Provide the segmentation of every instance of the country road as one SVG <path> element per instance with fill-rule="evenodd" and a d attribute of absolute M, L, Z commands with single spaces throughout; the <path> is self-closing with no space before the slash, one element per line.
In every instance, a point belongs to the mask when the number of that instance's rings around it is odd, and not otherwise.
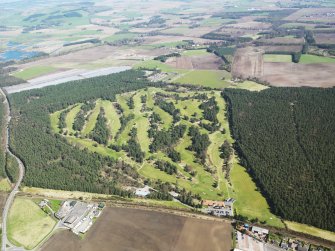
<path fill-rule="evenodd" d="M 6 126 L 6 135 L 5 142 L 6 152 L 11 155 L 15 158 L 19 165 L 19 177 L 13 189 L 9 195 L 5 204 L 2 214 L 2 246 L 0 250 L 5 251 L 7 248 L 7 244 L 17 250 L 24 250 L 21 248 L 17 249 L 10 244 L 7 237 L 7 218 L 9 210 L 14 200 L 14 198 L 16 194 L 23 179 L 24 175 L 25 168 L 23 162 L 16 156 L 12 153 L 9 147 L 9 123 L 11 118 L 10 107 L 7 97 L 1 88 L 0 87 L 0 92 L 3 97 L 4 97 L 5 113 L 7 125 Z M 14 249 L 10 248 L 7 250 L 12 250 Z"/>

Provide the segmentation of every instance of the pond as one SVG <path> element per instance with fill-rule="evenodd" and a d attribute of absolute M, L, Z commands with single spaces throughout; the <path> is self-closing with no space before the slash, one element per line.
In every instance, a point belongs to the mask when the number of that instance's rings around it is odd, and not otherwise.
<path fill-rule="evenodd" d="M 41 55 L 41 53 L 36 51 L 26 51 L 24 50 L 26 46 L 16 42 L 9 41 L 7 44 L 7 48 L 9 48 L 3 52 L 0 52 L 0 62 L 4 62 L 14 60 L 18 61 L 21 60 L 32 58 Z"/>

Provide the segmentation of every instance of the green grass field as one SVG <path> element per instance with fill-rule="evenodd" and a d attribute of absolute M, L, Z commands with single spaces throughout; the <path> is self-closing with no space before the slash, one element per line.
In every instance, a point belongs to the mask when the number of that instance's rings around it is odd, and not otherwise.
<path fill-rule="evenodd" d="M 208 53 L 206 49 L 200 49 L 196 50 L 187 50 L 182 53 L 183 56 L 198 56 L 207 55 L 211 53 Z"/>
<path fill-rule="evenodd" d="M 101 100 L 97 100 L 99 101 L 96 101 L 96 105 L 94 109 L 90 112 L 88 119 L 88 121 L 86 122 L 84 127 L 82 131 L 82 135 L 87 135 L 94 129 L 96 122 L 98 116 L 100 112 L 101 102 Z"/>
<path fill-rule="evenodd" d="M 132 39 L 136 37 L 137 35 L 134 33 L 117 33 L 119 34 L 115 34 L 111 36 L 109 36 L 103 39 L 104 41 L 109 42 L 115 42 L 121 40 L 128 39 Z"/>
<path fill-rule="evenodd" d="M 291 55 L 287 55 L 271 54 L 265 54 L 264 57 L 264 61 L 267 62 L 292 62 L 292 57 Z"/>
<path fill-rule="evenodd" d="M 335 233 L 333 232 L 328 231 L 316 228 L 316 227 L 311 226 L 294 222 L 286 221 L 285 222 L 285 223 L 289 230 L 290 229 L 299 232 L 305 233 L 310 235 L 318 237 L 335 242 Z"/>
<path fill-rule="evenodd" d="M 321 63 L 335 63 L 335 58 L 326 57 L 314 55 L 307 54 L 303 54 L 302 56 L 301 54 L 300 62 L 298 63 L 304 64 Z"/>
<path fill-rule="evenodd" d="M 61 205 L 61 202 L 63 201 L 59 200 L 49 200 L 50 205 L 51 209 L 53 209 L 54 212 L 56 212 L 60 209 Z"/>
<path fill-rule="evenodd" d="M 27 68 L 21 71 L 14 72 L 14 76 L 22 79 L 27 80 L 43 75 L 57 71 L 57 69 L 53 67 L 49 66 L 32 66 L 34 67 Z"/>
<path fill-rule="evenodd" d="M 6 178 L 4 178 L 0 180 L 0 191 L 2 191 L 7 192 L 11 190 L 11 186 L 10 181 Z"/>
<path fill-rule="evenodd" d="M 59 111 L 57 111 L 51 114 L 50 115 L 50 123 L 51 127 L 54 132 L 58 132 L 59 130 L 58 126 L 59 120 L 60 115 L 63 110 Z"/>
<path fill-rule="evenodd" d="M 16 245 L 25 247 L 27 249 L 32 249 L 42 241 L 52 230 L 56 223 L 52 218 L 44 213 L 32 200 L 19 197 L 15 199 L 9 213 L 7 226 L 8 230 L 8 237 L 11 242 Z"/>
<path fill-rule="evenodd" d="M 113 139 L 120 128 L 121 124 L 120 123 L 119 115 L 118 115 L 116 110 L 112 103 L 109 101 L 103 100 L 101 103 L 101 105 L 104 109 L 106 118 L 108 122 L 108 126 L 111 133 L 111 137 L 110 142 L 112 142 L 112 138 Z"/>
<path fill-rule="evenodd" d="M 187 70 L 181 69 L 177 69 L 172 67 L 157 60 L 148 60 L 139 63 L 134 66 L 135 69 L 143 68 L 155 70 L 155 69 L 159 69 L 164 72 L 169 72 L 182 73 L 186 73 L 189 71 Z"/>
<path fill-rule="evenodd" d="M 188 84 L 201 85 L 206 87 L 219 88 L 224 88 L 229 86 L 230 85 L 227 81 L 222 79 L 230 79 L 230 73 L 220 70 L 194 70 L 188 72 L 180 77 L 172 81 L 175 83 Z"/>
<path fill-rule="evenodd" d="M 236 199 L 235 206 L 239 214 L 246 216 L 250 219 L 257 217 L 260 221 L 265 221 L 269 225 L 279 227 L 284 227 L 284 225 L 279 218 L 274 215 L 270 213 L 269 206 L 265 199 L 257 189 L 256 185 L 252 180 L 248 173 L 246 172 L 245 168 L 239 165 L 235 159 L 233 167 L 231 171 L 231 180 L 233 188 L 234 194 L 234 198 Z"/>

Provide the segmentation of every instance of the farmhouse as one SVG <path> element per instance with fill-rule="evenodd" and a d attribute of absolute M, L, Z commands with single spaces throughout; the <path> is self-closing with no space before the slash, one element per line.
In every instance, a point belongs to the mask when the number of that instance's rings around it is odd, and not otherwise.
<path fill-rule="evenodd" d="M 264 238 L 265 237 L 269 234 L 269 230 L 255 226 L 252 227 L 252 231 L 254 234 L 258 234 L 259 236 Z"/>
<path fill-rule="evenodd" d="M 135 194 L 137 196 L 144 197 L 150 194 L 150 187 L 148 186 L 143 187 L 145 188 L 140 188 L 136 189 Z"/>
<path fill-rule="evenodd" d="M 206 200 L 202 201 L 202 205 L 208 207 L 206 211 L 207 211 L 208 214 L 212 214 L 216 216 L 232 216 L 234 215 L 233 204 L 235 201 L 234 199 L 230 198 L 224 201 L 216 201 Z"/>
<path fill-rule="evenodd" d="M 55 213 L 55 217 L 59 219 L 62 219 L 70 212 L 74 205 L 73 206 L 73 202 L 72 205 L 70 201 L 64 201 L 63 203 L 62 201 L 61 207 L 58 212 Z"/>

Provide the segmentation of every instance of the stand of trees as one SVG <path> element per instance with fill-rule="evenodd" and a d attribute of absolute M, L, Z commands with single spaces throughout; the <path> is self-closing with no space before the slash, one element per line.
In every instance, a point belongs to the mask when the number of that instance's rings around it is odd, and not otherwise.
<path fill-rule="evenodd" d="M 73 125 L 73 129 L 76 131 L 81 131 L 83 128 L 85 124 L 86 118 L 85 120 L 85 115 L 91 110 L 94 108 L 95 104 L 94 102 L 86 102 L 81 106 L 80 110 L 76 116 Z"/>
<path fill-rule="evenodd" d="M 135 115 L 132 113 L 127 116 L 122 115 L 120 118 L 120 124 L 121 124 L 120 128 L 117 133 L 115 137 L 117 139 L 119 136 L 124 130 L 127 125 L 131 120 L 135 118 Z"/>
<path fill-rule="evenodd" d="M 23 83 L 27 82 L 26 81 L 15 77 L 9 74 L 11 72 L 16 70 L 18 68 L 10 66 L 16 63 L 15 61 L 8 61 L 10 62 L 0 63 L 0 87 L 10 86 L 19 84 Z"/>
<path fill-rule="evenodd" d="M 65 110 L 60 113 L 58 126 L 61 131 L 65 128 L 66 128 L 66 118 L 68 111 L 67 109 Z"/>
<path fill-rule="evenodd" d="M 150 146 L 150 151 L 153 152 L 158 152 L 156 151 L 161 150 L 163 151 L 169 148 L 173 147 L 174 143 L 175 145 L 179 139 L 183 137 L 186 131 L 187 127 L 184 125 L 179 125 L 173 126 L 173 125 L 168 129 L 170 130 L 162 130 L 158 131 L 158 128 L 152 127 L 149 130 L 149 136 L 152 136 L 152 142 Z"/>
<path fill-rule="evenodd" d="M 166 62 L 167 59 L 171 57 L 178 57 L 182 56 L 178 53 L 172 53 L 168 54 L 155 57 L 154 60 L 158 60 L 162 62 Z"/>
<path fill-rule="evenodd" d="M 16 183 L 19 177 L 19 168 L 18 163 L 15 158 L 11 155 L 10 154 L 6 154 L 6 163 L 5 168 L 7 176 L 12 183 Z"/>
<path fill-rule="evenodd" d="M 196 152 L 198 157 L 203 162 L 201 163 L 205 163 L 206 157 L 207 149 L 210 144 L 210 142 L 209 138 L 207 134 L 201 134 L 199 128 L 195 127 L 196 126 L 191 126 L 189 129 L 189 136 L 191 136 L 192 143 L 189 147 L 189 150 Z"/>
<path fill-rule="evenodd" d="M 162 171 L 166 172 L 166 173 L 171 175 L 173 174 L 177 174 L 177 166 L 174 165 L 168 162 L 160 160 L 157 160 L 155 163 L 155 167 Z"/>
<path fill-rule="evenodd" d="M 133 158 L 136 162 L 141 163 L 142 163 L 146 153 L 142 152 L 140 144 L 138 143 L 137 134 L 137 128 L 132 128 L 131 132 L 130 133 L 130 138 L 127 143 L 127 145 L 123 146 L 123 149 L 128 152 L 129 156 Z"/>
<path fill-rule="evenodd" d="M 271 88 L 260 92 L 252 92 L 241 90 L 228 89 L 223 92 L 223 96 L 226 100 L 228 105 L 228 112 L 232 134 L 236 141 L 234 147 L 241 160 L 241 164 L 246 167 L 267 199 L 274 213 L 286 219 L 312 225 L 335 232 L 335 220 L 333 216 L 335 211 L 335 143 L 335 136 L 334 132 L 335 124 L 335 89 L 301 88 Z"/>
<path fill-rule="evenodd" d="M 221 154 L 220 152 L 220 158 L 224 159 L 225 160 L 229 159 L 229 158 L 233 152 L 233 150 L 230 144 L 226 139 L 222 145 L 221 144 L 220 150 Z"/>
<path fill-rule="evenodd" d="M 13 118 L 10 127 L 11 131 L 10 146 L 13 151 L 24 163 L 26 167 L 26 174 L 24 178 L 24 185 L 45 188 L 74 191 L 74 190 L 99 193 L 114 194 L 122 196 L 132 196 L 132 192 L 123 190 L 120 185 L 138 185 L 136 180 L 139 176 L 134 169 L 125 163 L 117 162 L 111 158 L 102 156 L 84 149 L 80 149 L 69 144 L 61 135 L 53 134 L 50 124 L 49 114 L 66 108 L 77 103 L 92 102 L 100 98 L 114 102 L 116 94 L 133 91 L 157 84 L 152 83 L 147 80 L 143 72 L 130 70 L 125 72 L 94 78 L 81 80 L 24 92 L 16 93 L 9 96 L 12 107 Z"/>
<path fill-rule="evenodd" d="M 173 122 L 175 123 L 179 122 L 181 118 L 180 117 L 180 110 L 175 108 L 173 102 L 167 102 L 163 99 L 161 98 L 157 98 L 155 102 L 155 105 L 157 105 L 166 112 L 173 116 Z"/>
<path fill-rule="evenodd" d="M 130 109 L 134 109 L 135 108 L 133 96 L 132 96 L 127 100 L 127 104 Z"/>
<path fill-rule="evenodd" d="M 179 191 L 178 201 L 179 200 L 183 203 L 192 207 L 201 207 L 201 203 L 197 203 L 195 200 L 197 200 L 199 202 L 201 201 L 201 199 L 200 195 L 196 194 L 198 195 L 192 194 L 191 192 L 187 192 L 183 187 L 183 189 Z"/>
<path fill-rule="evenodd" d="M 107 145 L 110 133 L 107 124 L 107 120 L 105 117 L 105 113 L 103 108 L 100 108 L 100 112 L 97 118 L 97 120 L 95 126 L 93 130 L 90 134 L 90 138 L 100 144 Z"/>

